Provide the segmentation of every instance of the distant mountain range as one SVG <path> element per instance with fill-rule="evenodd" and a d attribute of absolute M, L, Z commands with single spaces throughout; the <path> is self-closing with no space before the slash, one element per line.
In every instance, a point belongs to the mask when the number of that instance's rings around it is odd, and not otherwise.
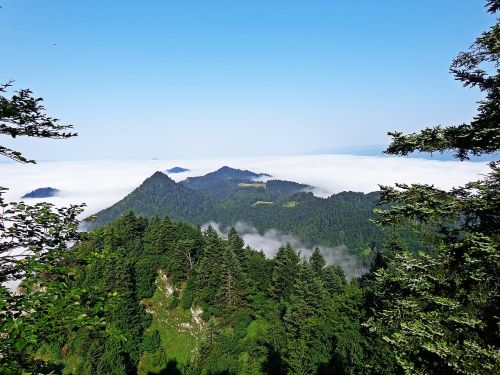
<path fill-rule="evenodd" d="M 151 218 L 155 216 L 162 217 L 166 215 L 174 219 L 200 225 L 210 221 L 215 221 L 226 227 L 241 221 L 253 226 L 262 232 L 271 229 L 276 229 L 294 235 L 306 244 L 332 246 L 347 245 L 353 253 L 369 257 L 373 240 L 379 238 L 379 230 L 369 220 L 373 215 L 372 210 L 380 194 L 376 192 L 367 194 L 351 192 L 338 193 L 326 199 L 314 196 L 310 191 L 313 187 L 295 182 L 274 179 L 268 174 L 235 169 L 225 166 L 216 171 L 200 177 L 192 177 L 177 183 L 163 173 L 156 172 L 122 200 L 86 220 L 88 227 L 93 228 L 112 221 L 131 209 L 135 214 Z"/>
<path fill-rule="evenodd" d="M 389 155 L 382 153 L 387 149 L 387 145 L 365 145 L 363 146 L 355 146 L 337 147 L 315 151 L 313 154 L 336 154 L 341 155 L 345 154 L 363 156 L 375 156 L 388 157 Z M 440 152 L 432 153 L 414 152 L 405 157 L 410 158 L 414 158 L 430 160 L 447 161 L 454 161 L 459 160 L 454 157 L 452 152 L 438 153 Z M 496 160 L 499 158 L 499 154 L 490 154 L 492 155 L 472 156 L 470 157 L 470 161 L 477 162 L 486 162 Z"/>
<path fill-rule="evenodd" d="M 60 192 L 60 190 L 50 187 L 44 187 L 42 188 L 38 188 L 30 192 L 25 194 L 21 197 L 22 199 L 35 198 L 45 198 L 52 197 L 56 195 Z"/>

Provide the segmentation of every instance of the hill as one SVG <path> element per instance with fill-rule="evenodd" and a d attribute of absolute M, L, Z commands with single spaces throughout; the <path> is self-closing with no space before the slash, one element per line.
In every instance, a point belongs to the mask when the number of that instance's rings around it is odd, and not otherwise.
<path fill-rule="evenodd" d="M 181 167 L 174 167 L 167 170 L 167 173 L 173 173 L 173 174 L 177 173 L 181 173 L 186 172 L 191 170 Z"/>
<path fill-rule="evenodd" d="M 117 203 L 86 220 L 89 228 L 96 227 L 114 220 L 128 211 L 131 210 L 136 214 L 141 216 L 150 217 L 158 216 L 163 217 L 167 215 L 174 219 L 200 224 L 203 223 L 208 214 L 213 210 L 213 203 L 209 198 L 181 184 L 178 184 L 162 172 L 155 172 L 152 176 L 148 178 L 137 188 L 124 198 Z"/>
<path fill-rule="evenodd" d="M 31 198 L 45 198 L 52 197 L 56 195 L 60 192 L 60 190 L 50 187 L 45 187 L 43 188 L 38 188 L 28 193 L 27 193 L 21 197 L 22 199 Z"/>
<path fill-rule="evenodd" d="M 191 189 L 203 192 L 211 196 L 218 198 L 223 198 L 233 193 L 241 187 L 246 187 L 242 184 L 245 184 L 249 186 L 255 183 L 255 180 L 264 177 L 271 177 L 266 174 L 259 174 L 246 170 L 240 170 L 225 166 L 215 171 L 202 176 L 192 177 L 180 182 Z"/>

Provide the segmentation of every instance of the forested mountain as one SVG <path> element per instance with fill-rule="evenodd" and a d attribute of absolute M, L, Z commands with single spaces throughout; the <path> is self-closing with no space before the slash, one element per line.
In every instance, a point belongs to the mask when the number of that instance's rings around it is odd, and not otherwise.
<path fill-rule="evenodd" d="M 214 204 L 211 199 L 202 194 L 174 181 L 162 172 L 156 172 L 148 178 L 137 188 L 123 199 L 112 206 L 87 219 L 87 223 L 89 227 L 94 227 L 114 220 L 127 211 L 132 210 L 135 214 L 147 217 L 162 217 L 168 214 L 173 218 L 190 222 L 202 223 L 209 214 L 214 208 Z"/>
<path fill-rule="evenodd" d="M 311 192 L 304 192 L 309 186 L 289 181 L 270 180 L 265 183 L 247 179 L 265 175 L 223 167 L 217 171 L 200 177 L 190 178 L 177 184 L 164 174 L 157 172 L 121 201 L 97 214 L 88 221 L 89 228 L 93 228 L 115 219 L 130 209 L 137 215 L 141 215 L 149 218 L 167 215 L 176 220 L 180 220 L 196 225 L 201 225 L 210 221 L 214 221 L 228 227 L 240 222 L 245 222 L 263 232 L 270 229 L 275 229 L 292 234 L 311 246 L 319 245 L 334 246 L 345 245 L 361 259 L 367 262 L 371 259 L 374 247 L 380 239 L 380 231 L 368 220 L 374 216 L 372 211 L 379 197 L 377 192 L 368 194 L 349 192 L 338 193 L 326 199 L 314 196 Z"/>
<path fill-rule="evenodd" d="M 424 184 L 381 186 L 380 193 L 365 194 L 346 192 L 321 200 L 306 192 L 295 192 L 288 182 L 260 183 L 239 183 L 230 194 L 220 198 L 173 181 L 162 173 L 155 173 L 125 199 L 96 217 L 97 229 L 81 233 L 78 229 L 82 204 L 59 209 L 48 203 L 5 202 L 5 187 L 0 189 L 0 374 L 41 374 L 124 375 L 135 374 L 234 375 L 289 374 L 487 375 L 500 373 L 500 161 L 491 162 L 488 175 L 448 191 Z M 500 152 L 500 70 L 500 36 L 499 21 L 479 36 L 468 52 L 459 53 L 450 70 L 465 86 L 477 87 L 485 94 L 473 119 L 455 126 L 437 126 L 409 134 L 394 131 L 387 153 L 404 156 L 414 152 L 452 151 L 458 160 Z M 325 241 L 368 242 L 375 257 L 368 274 L 348 281 L 341 267 L 327 264 L 319 248 L 307 259 L 285 242 L 272 259 L 246 245 L 234 227 L 223 238 L 210 226 L 205 230 L 161 215 L 168 212 L 184 220 L 203 221 L 212 216 L 231 223 L 243 214 L 257 226 L 283 225 L 305 237 L 325 235 L 330 227 L 336 228 Z M 41 100 L 25 89 L 5 98 L 9 83 L 0 86 L 0 134 L 60 139 L 72 137 L 71 128 L 46 115 Z M 382 230 L 356 227 L 372 215 L 367 208 L 380 197 L 373 220 Z M 15 150 L 0 146 L 0 154 L 21 162 L 33 162 Z M 494 15 L 500 8 L 500 0 L 487 0 L 487 10 Z M 418 234 L 412 247 L 401 236 L 402 231 Z M 16 292 L 9 288 L 8 282 L 20 283 Z M 222 176 L 223 180 L 238 181 L 242 179 Z M 383 234 L 382 245 L 372 244 Z"/>
<path fill-rule="evenodd" d="M 191 177 L 181 182 L 183 184 L 194 190 L 200 191 L 216 198 L 224 198 L 243 188 L 262 188 L 266 185 L 256 180 L 263 177 L 272 177 L 266 174 L 259 174 L 246 170 L 240 170 L 225 166 L 215 171 L 202 176 L 196 177 Z"/>

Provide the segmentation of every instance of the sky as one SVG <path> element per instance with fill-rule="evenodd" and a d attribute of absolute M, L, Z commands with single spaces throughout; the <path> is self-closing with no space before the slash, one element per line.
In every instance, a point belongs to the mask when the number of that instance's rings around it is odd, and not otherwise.
<path fill-rule="evenodd" d="M 37 96 L 43 97 L 49 114 L 74 125 L 79 137 L 63 141 L 1 139 L 1 144 L 22 151 L 29 157 L 44 160 L 207 158 L 300 154 L 337 147 L 388 143 L 387 130 L 415 131 L 429 125 L 462 123 L 471 119 L 481 96 L 477 91 L 463 88 L 448 72 L 449 64 L 458 52 L 466 49 L 478 35 L 495 21 L 485 13 L 483 1 L 458 0 L 302 1 L 287 0 L 219 1 L 134 1 L 0 0 L 0 41 L 3 51 L 0 61 L 0 81 L 15 80 L 15 88 L 31 88 Z"/>

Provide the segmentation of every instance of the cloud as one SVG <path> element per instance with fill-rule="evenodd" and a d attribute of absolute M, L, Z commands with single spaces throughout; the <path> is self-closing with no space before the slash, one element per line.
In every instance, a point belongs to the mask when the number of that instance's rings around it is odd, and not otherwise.
<path fill-rule="evenodd" d="M 283 233 L 275 229 L 271 229 L 262 234 L 259 233 L 257 229 L 242 222 L 237 222 L 234 226 L 247 245 L 257 250 L 262 250 L 268 258 L 274 258 L 280 246 L 288 243 L 295 249 L 301 252 L 302 257 L 308 258 L 312 255 L 313 251 L 316 246 L 310 247 L 305 246 L 301 241 L 292 235 Z M 346 246 L 339 246 L 334 248 L 318 245 L 328 264 L 336 264 L 341 266 L 345 272 L 348 279 L 360 276 L 369 271 L 359 263 L 356 258 L 349 254 Z M 209 222 L 202 226 L 202 229 L 206 229 L 210 225 L 220 234 L 226 238 L 228 234 L 228 228 L 222 228 L 217 222 Z"/>
<path fill-rule="evenodd" d="M 346 190 L 366 192 L 377 190 L 379 184 L 389 185 L 398 182 L 412 183 L 417 182 L 432 184 L 445 189 L 461 185 L 471 180 L 478 179 L 489 170 L 487 163 L 444 161 L 433 161 L 421 159 L 341 155 L 307 155 L 303 156 L 289 156 L 223 159 L 145 160 L 104 160 L 44 162 L 34 165 L 24 165 L 16 163 L 0 163 L 0 186 L 11 188 L 6 195 L 8 200 L 19 200 L 22 195 L 36 188 L 49 186 L 60 189 L 61 193 L 55 197 L 43 199 L 59 206 L 81 203 L 87 203 L 86 215 L 90 215 L 113 204 L 125 196 L 156 171 L 163 171 L 174 166 L 190 168 L 189 172 L 169 175 L 175 180 L 179 181 L 192 176 L 202 175 L 226 165 L 237 168 L 253 170 L 259 173 L 269 173 L 275 178 L 295 181 L 313 186 L 315 194 L 323 197 Z M 31 199 L 33 203 L 41 200 Z"/>

